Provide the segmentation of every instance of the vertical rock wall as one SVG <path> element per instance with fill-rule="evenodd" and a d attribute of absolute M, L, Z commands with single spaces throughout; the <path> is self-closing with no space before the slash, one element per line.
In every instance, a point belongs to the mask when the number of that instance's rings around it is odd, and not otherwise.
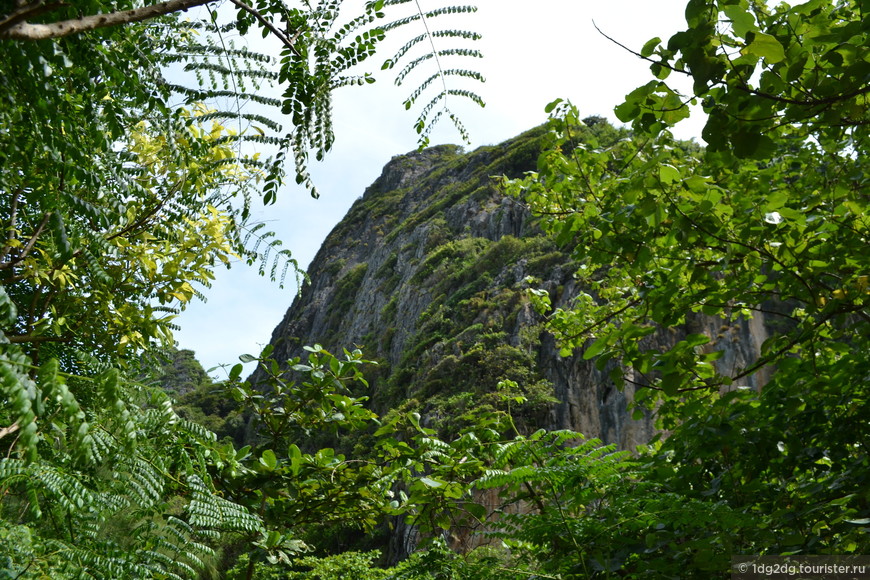
<path fill-rule="evenodd" d="M 654 432 L 650 415 L 633 421 L 627 408 L 633 389 L 617 390 L 605 372 L 578 356 L 563 358 L 525 297 L 527 275 L 538 279 L 537 285 L 549 289 L 558 306 L 567 304 L 576 291 L 570 259 L 536 230 L 523 204 L 503 195 L 496 186 L 494 176 L 518 177 L 535 167 L 543 129 L 535 129 L 506 143 L 465 154 L 457 147 L 441 146 L 393 158 L 329 236 L 309 269 L 310 280 L 273 333 L 272 341 L 278 361 L 302 355 L 301 346 L 318 342 L 333 351 L 361 346 L 367 356 L 381 363 L 369 372 L 373 400 L 381 413 L 403 404 L 413 404 L 434 423 L 446 423 L 468 403 L 460 394 L 471 393 L 484 404 L 500 379 L 511 379 L 533 390 L 549 383 L 559 403 L 520 410 L 522 422 L 528 427 L 570 428 L 629 449 L 650 439 Z M 727 352 L 718 363 L 727 369 L 744 367 L 756 358 L 766 334 L 763 319 L 732 323 L 697 316 L 687 324 L 686 332 L 705 332 Z M 660 333 L 650 338 L 664 344 L 680 338 Z"/>

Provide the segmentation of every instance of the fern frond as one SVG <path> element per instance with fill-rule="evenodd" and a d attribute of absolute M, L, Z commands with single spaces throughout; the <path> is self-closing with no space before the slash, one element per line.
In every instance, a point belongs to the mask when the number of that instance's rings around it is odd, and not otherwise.
<path fill-rule="evenodd" d="M 278 75 L 274 71 L 259 69 L 254 69 L 240 70 L 235 68 L 231 68 L 221 64 L 205 62 L 188 63 L 183 70 L 188 71 L 209 71 L 217 73 L 224 76 L 238 75 L 249 78 L 261 78 L 271 80 L 277 80 Z"/>
<path fill-rule="evenodd" d="M 195 440 L 208 443 L 216 442 L 217 438 L 216 434 L 200 424 L 178 416 L 173 413 L 173 422 L 174 428 L 179 430 L 190 436 Z"/>
<path fill-rule="evenodd" d="M 538 480 L 543 477 L 540 469 L 533 466 L 522 466 L 507 471 L 489 470 L 482 476 L 474 482 L 474 486 L 478 489 L 489 489 L 515 486 Z"/>
<path fill-rule="evenodd" d="M 372 12 L 368 12 L 353 19 L 339 28 L 334 34 L 333 39 L 336 43 L 341 43 L 353 33 L 376 21 L 383 14 Z M 380 28 L 373 30 L 364 32 L 361 38 L 366 40 L 370 37 L 365 35 L 376 35 L 380 37 L 384 34 Z"/>
<path fill-rule="evenodd" d="M 153 506 L 160 500 L 165 491 L 164 480 L 151 464 L 138 457 L 134 457 L 122 463 L 126 476 L 126 484 L 136 493 L 129 497 L 135 501 L 137 505 L 144 508 Z"/>
<path fill-rule="evenodd" d="M 482 97 L 472 91 L 461 89 L 448 89 L 447 94 L 456 96 L 460 96 L 471 100 L 475 103 L 482 108 L 485 107 L 485 103 Z"/>
<path fill-rule="evenodd" d="M 411 48 L 430 37 L 435 38 L 460 38 L 465 40 L 476 41 L 482 38 L 481 34 L 463 30 L 440 30 L 432 32 L 429 34 L 422 34 L 413 38 L 400 48 L 391 59 L 386 60 L 382 68 L 393 68 L 404 56 Z"/>
<path fill-rule="evenodd" d="M 430 452 L 438 451 L 444 453 L 449 453 L 452 449 L 449 443 L 436 438 L 425 437 L 420 439 L 419 444 L 421 449 L 431 450 Z"/>
<path fill-rule="evenodd" d="M 206 486 L 200 476 L 192 475 L 187 479 L 192 493 L 192 498 L 187 507 L 190 523 L 194 526 L 219 530 L 230 530 L 250 532 L 257 532 L 263 529 L 261 520 L 242 506 L 228 501 L 212 493 Z"/>
<path fill-rule="evenodd" d="M 250 123 L 258 123 L 274 131 L 281 131 L 281 125 L 272 119 L 260 114 L 250 113 L 243 113 L 221 110 L 217 110 L 211 112 L 205 113 L 196 117 L 195 120 L 199 122 L 214 120 L 218 120 L 241 119 Z"/>
<path fill-rule="evenodd" d="M 365 75 L 345 76 L 339 76 L 334 79 L 330 85 L 331 89 L 335 89 L 347 86 L 360 86 L 374 82 L 374 79 L 370 73 L 366 73 Z"/>
<path fill-rule="evenodd" d="M 422 93 L 436 80 L 440 80 L 444 81 L 447 77 L 455 76 L 460 77 L 470 78 L 481 82 L 485 82 L 484 77 L 479 73 L 465 69 L 447 69 L 436 73 L 432 75 L 420 84 L 405 101 L 404 105 L 406 109 L 410 109 Z M 444 95 L 451 94 L 449 90 L 442 91 Z M 484 101 L 478 97 L 476 103 L 480 104 Z"/>
<path fill-rule="evenodd" d="M 218 46 L 211 44 L 199 44 L 191 43 L 182 47 L 178 53 L 167 55 L 165 58 L 167 63 L 184 61 L 190 58 L 198 58 L 205 56 L 225 57 L 229 56 L 234 57 L 238 57 L 246 61 L 259 62 L 263 64 L 267 64 L 271 63 L 273 59 L 268 55 L 252 51 L 246 47 L 236 49 L 224 46 Z M 230 30 L 224 30 L 225 33 Z"/>
<path fill-rule="evenodd" d="M 445 38 L 478 40 L 480 35 L 469 31 L 453 30 L 443 30 L 432 32 L 429 26 L 429 20 L 446 15 L 477 12 L 475 6 L 447 6 L 424 12 L 416 2 L 416 13 L 393 21 L 383 27 L 385 32 L 420 21 L 426 32 L 413 38 L 402 46 L 391 59 L 385 61 L 382 68 L 386 69 L 394 67 L 402 61 L 412 48 L 427 40 L 431 50 L 413 59 L 404 66 L 395 78 L 395 84 L 401 86 L 410 74 L 425 63 L 434 62 L 436 71 L 421 82 L 404 103 L 405 109 L 410 109 L 415 103 L 436 81 L 440 81 L 441 88 L 423 109 L 414 124 L 415 130 L 419 133 L 418 146 L 422 148 L 428 145 L 431 132 L 445 113 L 449 116 L 464 141 L 469 142 L 468 133 L 456 114 L 449 107 L 447 101 L 449 96 L 456 96 L 468 99 L 482 107 L 484 103 L 481 97 L 472 91 L 449 88 L 448 81 L 453 78 L 462 77 L 481 82 L 486 82 L 480 73 L 466 69 L 456 68 L 445 69 L 441 63 L 441 57 L 461 56 L 467 58 L 479 58 L 483 55 L 477 50 L 469 48 L 459 48 L 437 49 L 435 40 Z M 395 0 L 386 2 L 389 7 L 408 3 L 408 0 Z M 441 105 L 441 110 L 434 111 L 436 105 Z"/>
<path fill-rule="evenodd" d="M 176 84 L 168 84 L 166 87 L 177 93 L 186 97 L 186 104 L 189 105 L 199 102 L 208 102 L 225 98 L 233 98 L 237 96 L 236 91 L 226 90 L 194 88 Z M 281 107 L 281 100 L 257 94 L 247 94 L 244 98 L 252 102 L 271 107 Z"/>
<path fill-rule="evenodd" d="M 461 56 L 482 58 L 482 53 L 474 49 L 447 49 L 440 50 L 436 53 L 428 53 L 411 61 L 396 75 L 394 82 L 397 86 L 401 86 L 405 78 L 411 72 L 420 64 L 437 56 Z"/>
<path fill-rule="evenodd" d="M 247 262 L 250 266 L 257 262 L 260 275 L 265 275 L 268 268 L 271 280 L 279 282 L 279 286 L 283 288 L 286 277 L 291 268 L 296 274 L 296 280 L 298 285 L 303 274 L 296 260 L 289 250 L 279 248 L 282 244 L 273 231 L 262 231 L 266 224 L 261 222 L 247 227 L 241 242 L 246 249 Z M 269 265 L 271 257 L 271 268 Z"/>
<path fill-rule="evenodd" d="M 506 443 L 497 445 L 492 464 L 493 469 L 503 469 L 510 464 L 511 461 L 514 456 L 524 450 L 525 446 L 525 440 L 513 441 Z"/>
<path fill-rule="evenodd" d="M 466 142 L 470 142 L 470 137 L 468 132 L 464 125 L 460 120 L 457 115 L 450 113 L 449 117 L 452 122 L 462 138 Z M 428 134 L 427 136 L 428 140 Z"/>
<path fill-rule="evenodd" d="M 448 6 L 425 12 L 420 11 L 416 14 L 396 20 L 382 27 L 385 32 L 408 24 L 416 21 L 427 20 L 440 16 L 455 14 L 469 13 L 473 13 L 477 11 L 477 7 L 468 5 L 462 6 Z M 407 2 L 386 2 L 385 5 L 397 5 Z"/>

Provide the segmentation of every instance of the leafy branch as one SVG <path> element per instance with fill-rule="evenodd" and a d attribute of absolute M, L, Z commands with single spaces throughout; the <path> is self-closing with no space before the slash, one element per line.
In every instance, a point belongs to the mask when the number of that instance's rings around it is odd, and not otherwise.
<path fill-rule="evenodd" d="M 391 69 L 404 60 L 413 47 L 428 40 L 429 50 L 408 62 L 396 76 L 395 84 L 400 87 L 409 75 L 421 65 L 430 61 L 434 62 L 436 71 L 421 82 L 404 102 L 405 109 L 411 109 L 420 97 L 438 81 L 440 86 L 424 107 L 414 123 L 414 127 L 419 135 L 418 146 L 422 149 L 428 145 L 431 132 L 441 118 L 445 115 L 451 120 L 463 139 L 468 143 L 469 139 L 466 129 L 448 103 L 450 96 L 457 96 L 471 101 L 481 107 L 485 106 L 483 99 L 473 90 L 450 88 L 449 81 L 453 76 L 485 83 L 484 77 L 478 72 L 466 69 L 446 68 L 442 65 L 442 57 L 482 58 L 480 51 L 468 48 L 437 49 L 436 39 L 463 39 L 473 41 L 481 38 L 479 34 L 464 30 L 433 30 L 430 26 L 430 21 L 441 16 L 476 12 L 477 8 L 473 6 L 448 6 L 424 12 L 419 0 L 414 0 L 416 13 L 393 21 L 383 26 L 385 32 L 416 22 L 421 22 L 425 32 L 413 38 L 400 48 L 392 57 L 384 62 L 382 69 Z M 394 6 L 408 3 L 412 0 L 386 0 L 385 6 Z"/>

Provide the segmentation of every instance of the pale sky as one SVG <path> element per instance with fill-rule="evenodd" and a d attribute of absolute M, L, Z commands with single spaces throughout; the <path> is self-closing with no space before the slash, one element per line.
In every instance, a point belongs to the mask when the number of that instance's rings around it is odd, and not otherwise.
<path fill-rule="evenodd" d="M 544 105 L 557 98 L 570 99 L 584 115 L 602 115 L 616 123 L 612 110 L 629 91 L 651 80 L 648 65 L 598 34 L 592 21 L 608 35 L 636 50 L 655 35 L 665 40 L 685 23 L 683 16 L 686 0 L 620 0 L 598 1 L 566 0 L 477 0 L 478 12 L 438 26 L 438 18 L 429 24 L 434 28 L 462 28 L 482 33 L 483 39 L 473 44 L 484 53 L 484 59 L 458 59 L 454 66 L 476 70 L 486 76 L 486 84 L 468 85 L 486 100 L 486 107 L 452 101 L 473 139 L 467 150 L 504 141 L 545 121 Z M 342 88 L 336 95 L 334 107 L 336 142 L 328 158 L 311 169 L 321 197 L 315 201 L 301 188 L 288 185 L 280 190 L 278 203 L 256 213 L 274 231 L 305 269 L 327 235 L 392 157 L 416 149 L 417 134 L 411 129 L 419 108 L 405 111 L 402 102 L 425 76 L 409 79 L 403 87 L 394 87 L 390 75 L 378 72 L 378 82 L 370 86 Z M 291 277 L 283 290 L 253 268 L 240 263 L 219 272 L 212 288 L 203 290 L 209 301 L 192 303 L 177 321 L 182 330 L 175 334 L 180 347 L 194 350 L 205 368 L 237 363 L 241 353 L 259 354 L 291 304 L 297 290 Z M 433 135 L 432 144 L 461 142 L 448 120 Z M 702 120 L 696 114 L 682 125 L 676 136 L 686 138 L 700 135 Z M 393 51 L 385 50 L 363 68 L 376 72 Z M 421 32 L 408 26 L 393 33 L 396 41 L 406 41 Z M 424 10 L 444 4 L 443 0 L 420 0 Z"/>

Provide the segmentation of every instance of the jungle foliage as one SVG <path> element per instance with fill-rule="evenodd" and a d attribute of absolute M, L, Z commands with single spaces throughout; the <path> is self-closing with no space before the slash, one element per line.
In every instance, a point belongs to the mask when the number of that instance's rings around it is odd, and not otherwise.
<path fill-rule="evenodd" d="M 0 498 L 0 577 L 194 578 L 219 566 L 219 535 L 240 534 L 249 549 L 274 549 L 261 518 L 215 488 L 224 472 L 244 471 L 231 443 L 219 443 L 214 432 L 178 414 L 168 394 L 155 386 L 160 348 L 172 345 L 173 317 L 210 285 L 215 268 L 243 259 L 280 282 L 297 264 L 271 233 L 249 219 L 254 201 L 272 204 L 287 174 L 316 194 L 307 172 L 308 156 L 323 157 L 333 142 L 331 94 L 340 87 L 370 83 L 372 77 L 350 70 L 372 56 L 385 34 L 413 22 L 474 9 L 446 5 L 380 26 L 396 2 L 368 2 L 349 18 L 338 1 L 232 3 L 238 10 L 227 23 L 215 3 L 202 0 L 174 0 L 158 3 L 99 1 L 74 3 L 5 2 L 0 5 L 0 220 Z M 283 47 L 277 58 L 253 52 L 231 40 L 255 31 L 274 37 Z M 436 96 L 416 129 L 424 135 L 446 103 Z M 274 83 L 284 91 L 280 98 L 262 96 L 261 88 Z M 476 35 L 456 30 L 445 37 L 460 44 Z M 202 19 L 187 19 L 184 10 L 203 5 Z M 403 65 L 410 57 L 409 47 L 389 62 Z M 416 90 L 414 100 L 428 94 L 428 84 Z M 435 78 L 452 76 L 436 65 Z M 478 57 L 472 49 L 456 56 Z"/>
<path fill-rule="evenodd" d="M 148 351 L 171 338 L 172 315 L 206 286 L 216 265 L 239 255 L 262 264 L 245 200 L 275 198 L 287 152 L 295 157 L 297 179 L 304 183 L 307 150 L 324 153 L 331 142 L 328 92 L 361 79 L 341 76 L 354 63 L 369 57 L 385 28 L 369 27 L 387 3 L 369 3 L 361 16 L 335 31 L 334 1 L 293 9 L 277 1 L 243 5 L 233 26 L 242 32 L 280 18 L 290 29 L 278 73 L 259 73 L 261 57 L 220 44 L 220 26 L 182 22 L 170 13 L 33 40 L 27 33 L 58 22 L 92 23 L 68 5 L 5 4 L 0 30 L 0 64 L 8 81 L 0 87 L 1 214 L 5 232 L 0 259 L 0 577 L 17 578 L 344 578 L 706 578 L 727 576 L 731 554 L 866 554 L 870 549 L 870 472 L 868 442 L 870 359 L 867 154 L 868 74 L 867 18 L 858 0 L 814 0 L 795 6 L 736 0 L 689 0 L 686 31 L 647 43 L 636 54 L 650 61 L 653 78 L 615 109 L 632 133 L 583 122 L 574 107 L 560 100 L 550 105 L 549 146 L 539 159 L 537 172 L 505 184 L 537 213 L 545 230 L 572 254 L 583 290 L 571 307 L 551 311 L 549 293 L 530 292 L 564 351 L 614 366 L 613 382 L 633 385 L 638 409 L 653 408 L 668 436 L 631 455 L 574 432 L 519 429 L 512 410 L 528 401 L 518 377 L 500 377 L 492 405 L 469 413 L 441 435 L 414 412 L 376 415 L 366 406 L 363 353 L 351 350 L 340 357 L 314 345 L 303 360 L 274 361 L 269 346 L 256 360 L 267 378 L 259 385 L 243 382 L 239 365 L 221 388 L 248 411 L 256 441 L 240 449 L 178 413 L 167 393 L 150 385 Z M 734 370 L 717 364 L 723 347 L 707 334 L 689 334 L 668 348 L 651 348 L 645 338 L 698 314 L 727 322 L 759 316 L 774 322 L 754 364 Z M 410 559 L 388 568 L 375 551 L 316 552 L 315 540 L 331 526 L 369 532 L 400 523 L 418 530 L 423 541 Z M 203 106 L 210 97 L 242 95 L 227 79 L 252 83 L 272 76 L 287 89 L 280 106 L 295 128 L 283 137 L 274 122 Z M 704 149 L 676 142 L 669 129 L 689 115 L 693 100 L 708 114 Z M 332 448 L 306 449 L 311 433 L 359 434 L 352 456 Z M 188 62 L 204 84 L 186 88 L 166 82 L 161 66 Z M 262 160 L 236 147 L 246 140 L 278 143 L 274 159 Z M 88 13 L 141 14 L 139 4 L 96 2 Z M 684 95 L 666 83 L 671 74 L 689 77 L 693 93 Z M 486 273 L 486 250 L 467 259 L 472 272 Z M 429 113 L 444 100 L 436 95 L 423 111 L 423 136 Z M 511 254 L 516 243 L 508 239 L 497 249 Z M 753 376 L 761 389 L 743 388 Z"/>
<path fill-rule="evenodd" d="M 508 184 L 541 217 L 543 225 L 581 264 L 577 277 L 587 286 L 570 308 L 551 310 L 546 292 L 534 293 L 565 353 L 577 350 L 601 367 L 616 360 L 611 378 L 618 385 L 631 384 L 639 406 L 656 409 L 659 425 L 670 433 L 649 452 L 640 482 L 660 487 L 656 494 L 675 494 L 672 511 L 609 566 L 639 574 L 665 562 L 651 553 L 672 558 L 664 574 L 710 567 L 726 571 L 729 554 L 846 554 L 867 552 L 869 515 L 867 425 L 870 343 L 868 223 L 868 56 L 866 6 L 852 1 L 770 5 L 761 2 L 691 0 L 685 9 L 688 29 L 663 42 L 653 38 L 636 54 L 650 62 L 654 79 L 631 93 L 615 110 L 620 119 L 631 124 L 632 139 L 597 140 L 568 102 L 551 103 L 551 144 L 533 176 Z M 697 315 L 730 324 L 760 317 L 768 331 L 755 361 L 740 369 L 718 363 L 727 346 L 709 333 L 689 334 L 668 348 L 653 348 L 645 338 L 661 329 L 677 329 Z M 690 115 L 690 103 L 698 103 L 707 115 L 704 150 L 691 150 L 673 140 L 669 129 Z M 690 78 L 692 93 L 683 95 L 667 83 L 674 75 Z M 633 535 L 627 519 L 614 545 Z M 710 534 L 692 528 L 691 521 L 706 521 Z"/>
<path fill-rule="evenodd" d="M 460 512 L 423 510 L 413 522 L 449 530 L 450 547 L 437 539 L 385 577 L 529 578 L 704 578 L 728 576 L 732 554 L 866 554 L 870 524 L 867 386 L 870 382 L 867 150 L 868 84 L 867 18 L 861 3 L 812 1 L 798 5 L 692 0 L 686 7 L 687 28 L 664 42 L 654 38 L 636 52 L 650 62 L 654 79 L 628 95 L 615 113 L 631 127 L 628 133 L 582 119 L 573 105 L 560 100 L 550 104 L 549 143 L 534 174 L 504 184 L 539 216 L 542 227 L 574 257 L 581 290 L 571 307 L 552 310 L 549 292 L 530 292 L 565 354 L 578 353 L 603 368 L 612 368 L 611 381 L 633 389 L 638 413 L 651 408 L 666 435 L 632 458 L 572 433 L 515 433 L 508 407 L 462 426 L 455 437 L 436 445 L 443 464 L 460 448 L 462 471 L 444 472 L 441 466 L 420 473 L 420 488 L 443 489 Z M 755 359 L 741 369 L 721 364 L 727 346 L 714 332 L 682 332 L 689 319 L 732 325 L 756 320 L 765 330 Z M 694 103 L 707 114 L 703 148 L 674 140 L 670 129 L 691 114 Z M 672 75 L 689 78 L 691 93 L 683 94 L 667 81 Z M 501 391 L 506 403 L 519 394 L 504 380 Z M 650 336 L 668 332 L 676 338 L 664 347 Z M 428 276 L 439 270 L 433 255 Z M 512 511 L 518 500 L 531 508 Z M 454 481 L 465 495 L 453 497 Z"/>

